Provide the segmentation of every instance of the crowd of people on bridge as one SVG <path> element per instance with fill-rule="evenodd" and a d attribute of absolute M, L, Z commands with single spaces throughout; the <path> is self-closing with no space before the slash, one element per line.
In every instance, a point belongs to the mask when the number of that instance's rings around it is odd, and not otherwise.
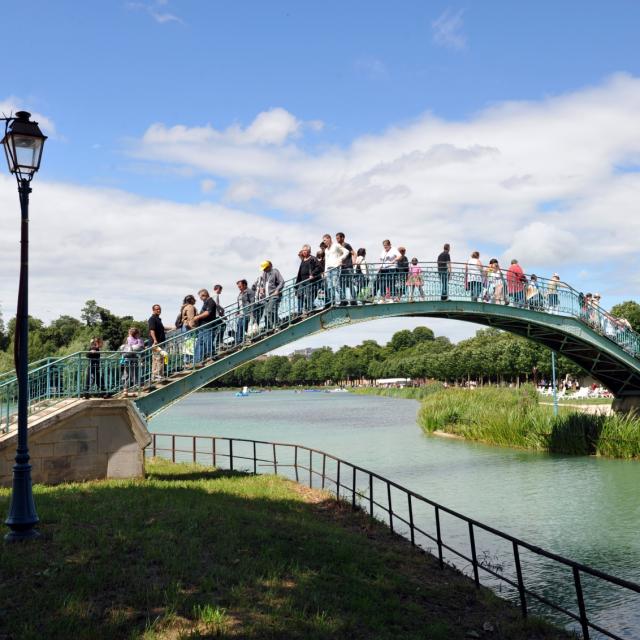
<path fill-rule="evenodd" d="M 517 259 L 512 259 L 505 269 L 495 257 L 483 264 L 479 251 L 473 251 L 465 263 L 452 262 L 450 244 L 446 243 L 434 262 L 427 266 L 416 257 L 409 259 L 405 246 L 395 247 L 389 239 L 383 240 L 381 252 L 375 261 L 368 260 L 366 248 L 354 249 L 343 232 L 334 235 L 324 234 L 315 253 L 310 244 L 304 244 L 298 253 L 299 267 L 284 316 L 280 318 L 285 278 L 268 258 L 261 263 L 259 275 L 251 284 L 244 277 L 236 282 L 238 292 L 234 308 L 225 310 L 221 301 L 222 285 L 215 284 L 212 296 L 206 288 L 199 289 L 200 310 L 192 293 L 184 296 L 175 324 L 175 329 L 185 333 L 197 328 L 185 338 L 182 351 L 187 366 L 199 366 L 221 349 L 227 350 L 272 332 L 283 322 L 294 323 L 327 307 L 421 301 L 434 298 L 444 301 L 463 298 L 476 302 L 508 305 L 551 313 L 568 312 L 578 316 L 595 330 L 613 339 L 621 332 L 631 328 L 627 320 L 612 317 L 600 310 L 600 294 L 579 294 L 577 300 L 578 309 L 564 307 L 576 304 L 574 295 L 564 297 L 570 290 L 555 272 L 550 280 L 541 280 L 534 274 L 526 275 Z M 167 330 L 160 318 L 161 308 L 156 304 L 148 322 L 149 336 L 146 346 L 136 328 L 131 329 L 121 349 L 123 366 L 137 357 L 137 352 L 148 346 L 153 347 L 153 380 L 162 378 L 165 353 L 162 348 L 167 336 Z M 137 385 L 135 374 L 130 374 L 131 386 Z"/>

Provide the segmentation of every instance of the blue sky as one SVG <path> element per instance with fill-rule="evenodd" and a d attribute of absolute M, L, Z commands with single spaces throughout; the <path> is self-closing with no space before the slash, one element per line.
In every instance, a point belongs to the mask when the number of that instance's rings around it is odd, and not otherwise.
<path fill-rule="evenodd" d="M 203 217 L 216 240 L 202 264 L 194 257 L 193 271 L 206 269 L 205 282 L 218 277 L 230 288 L 261 256 L 226 256 L 219 219 L 236 219 L 234 237 L 262 240 L 267 228 L 271 240 L 245 246 L 268 251 L 290 276 L 295 264 L 283 230 L 302 235 L 294 243 L 309 241 L 344 220 L 354 243 L 370 243 L 377 254 L 377 227 L 368 223 L 377 219 L 381 230 L 398 203 L 410 237 L 421 223 L 420 206 L 425 209 L 424 244 L 408 250 L 427 260 L 446 238 L 466 252 L 472 245 L 501 257 L 558 227 L 561 247 L 567 245 L 576 259 L 537 253 L 524 265 L 551 273 L 562 266 L 563 274 L 608 292 L 609 303 L 637 295 L 638 280 L 627 275 L 620 283 L 613 249 L 599 250 L 601 261 L 575 247 L 606 241 L 635 266 L 635 253 L 615 236 L 608 241 L 596 222 L 614 206 L 622 212 L 638 194 L 639 139 L 626 123 L 638 94 L 640 2 L 467 2 L 200 2 L 150 0 L 146 2 L 34 2 L 3 7 L 3 34 L 5 64 L 0 89 L 0 107 L 27 109 L 39 114 L 51 135 L 37 182 L 47 186 L 37 205 L 51 213 L 42 229 L 41 260 L 34 263 L 33 284 L 43 300 L 43 316 L 55 317 L 57 309 L 76 314 L 86 297 L 94 297 L 121 313 L 133 303 L 136 315 L 146 314 L 145 286 L 123 298 L 115 285 L 127 272 L 126 255 L 136 255 L 136 271 L 158 273 L 165 285 L 150 287 L 172 309 L 184 290 L 201 286 L 180 283 L 181 253 L 169 250 L 161 234 L 183 214 L 196 231 Z M 15 299 L 13 220 L 7 212 L 14 198 L 9 180 L 0 181 L 4 265 L 0 296 L 6 316 Z M 584 113 L 585 128 L 567 137 L 572 144 L 584 137 L 586 147 L 545 172 L 542 159 L 526 167 L 527 150 L 544 141 L 552 159 L 563 150 L 552 147 L 559 121 L 576 125 Z M 57 216 L 64 215 L 65 253 L 80 254 L 78 262 L 59 260 L 58 281 L 68 272 L 77 277 L 77 292 L 57 291 L 46 256 Z M 478 164 L 424 174 L 430 193 L 419 194 L 420 172 L 440 161 L 442 149 L 470 151 Z M 369 193 L 347 189 L 338 200 L 324 197 L 340 173 L 340 189 L 357 175 L 367 175 Z M 483 189 L 493 179 L 508 189 L 529 183 L 529 196 L 503 201 Z M 395 184 L 369 176 L 379 166 L 393 167 Z M 432 195 L 457 180 L 466 196 Z M 600 148 L 588 137 L 605 121 L 601 138 L 618 141 Z M 568 190 L 557 186 L 583 169 L 584 181 Z M 504 160 L 500 175 L 481 171 L 500 155 Z M 372 205 L 382 187 L 390 205 L 386 210 Z M 470 239 L 450 226 L 454 218 L 469 226 Z M 419 154 L 422 168 L 395 162 Z M 192 252 L 203 256 L 202 239 L 194 232 Z M 144 242 L 162 245 L 160 260 Z M 205 143 L 193 143 L 200 127 L 205 129 Z M 142 210 L 150 217 L 132 221 L 130 213 Z M 511 208 L 518 208 L 521 219 L 514 228 Z M 531 226 L 551 215 L 547 228 Z M 94 243 L 112 245 L 104 256 Z M 125 255 L 112 250 L 116 239 Z M 103 226 L 91 224 L 92 211 Z M 594 152 L 593 167 L 584 156 Z"/>

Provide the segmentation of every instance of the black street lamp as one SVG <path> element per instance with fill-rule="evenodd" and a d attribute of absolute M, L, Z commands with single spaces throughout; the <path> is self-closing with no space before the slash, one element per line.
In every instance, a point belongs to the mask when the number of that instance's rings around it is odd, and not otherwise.
<path fill-rule="evenodd" d="M 21 209 L 21 259 L 16 326 L 14 344 L 14 360 L 18 381 L 18 442 L 13 473 L 11 502 L 8 516 L 5 523 L 11 530 L 4 538 L 9 542 L 31 539 L 40 535 L 34 526 L 39 522 L 32 493 L 31 469 L 28 445 L 28 283 L 28 210 L 31 178 L 39 169 L 45 138 L 36 122 L 30 121 L 30 113 L 20 110 L 14 117 L 5 119 L 5 135 L 2 140 L 10 172 L 16 175 Z"/>

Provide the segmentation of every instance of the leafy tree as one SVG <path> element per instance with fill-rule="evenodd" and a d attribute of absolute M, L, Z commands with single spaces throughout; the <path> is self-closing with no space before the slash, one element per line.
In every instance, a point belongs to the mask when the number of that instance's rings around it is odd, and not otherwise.
<path fill-rule="evenodd" d="M 433 341 L 435 338 L 434 332 L 428 327 L 421 326 L 415 328 L 412 333 L 413 333 L 414 343 L 417 344 L 421 342 L 429 341 Z"/>
<path fill-rule="evenodd" d="M 87 300 L 84 306 L 81 311 L 81 317 L 87 326 L 94 326 L 100 322 L 100 308 L 95 300 L 91 299 L 92 300 Z"/>
<path fill-rule="evenodd" d="M 389 345 L 391 351 L 396 352 L 409 348 L 415 345 L 416 341 L 416 337 L 412 331 L 408 330 L 402 330 L 395 333 L 390 340 Z"/>
<path fill-rule="evenodd" d="M 616 317 L 627 319 L 635 332 L 640 332 L 640 304 L 634 301 L 629 300 L 613 306 L 611 310 L 611 314 Z"/>

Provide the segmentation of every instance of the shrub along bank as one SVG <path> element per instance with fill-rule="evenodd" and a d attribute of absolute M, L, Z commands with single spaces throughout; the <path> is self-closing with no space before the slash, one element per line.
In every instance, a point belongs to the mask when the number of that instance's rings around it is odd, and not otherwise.
<path fill-rule="evenodd" d="M 561 408 L 560 413 L 556 418 L 553 414 L 552 407 L 539 405 L 537 392 L 533 386 L 528 385 L 517 389 L 490 387 L 471 389 L 457 388 L 439 389 L 424 396 L 418 416 L 419 425 L 428 432 L 444 432 L 472 440 L 498 445 L 569 454 L 598 455 L 622 458 L 640 458 L 640 418 L 634 414 L 595 415 L 572 411 L 568 408 Z"/>

